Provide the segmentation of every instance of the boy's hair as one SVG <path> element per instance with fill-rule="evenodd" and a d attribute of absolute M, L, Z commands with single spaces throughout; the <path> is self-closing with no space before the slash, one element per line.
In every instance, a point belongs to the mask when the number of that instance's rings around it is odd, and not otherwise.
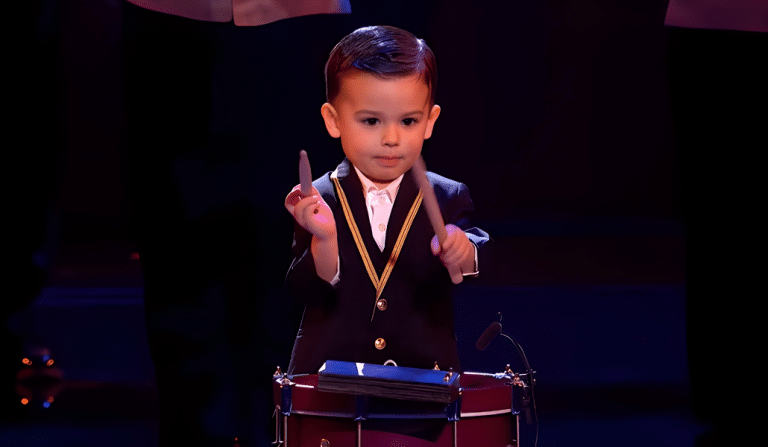
<path fill-rule="evenodd" d="M 342 79 L 346 72 L 354 69 L 384 77 L 400 77 L 418 74 L 425 80 L 429 89 L 429 104 L 434 105 L 437 76 L 435 56 L 424 40 L 418 38 L 409 32 L 395 27 L 387 26 L 371 26 L 357 29 L 342 39 L 333 49 L 325 66 L 326 96 L 328 102 L 333 102 L 339 92 Z"/>

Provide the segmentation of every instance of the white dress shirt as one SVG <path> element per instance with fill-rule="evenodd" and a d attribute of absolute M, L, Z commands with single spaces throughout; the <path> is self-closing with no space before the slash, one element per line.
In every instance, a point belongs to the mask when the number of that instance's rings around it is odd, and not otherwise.
<path fill-rule="evenodd" d="M 377 188 L 357 167 L 354 167 L 363 186 L 363 192 L 366 198 L 366 206 L 369 218 L 369 223 L 373 237 L 382 253 L 386 242 L 386 232 L 392 209 L 403 175 L 398 177 L 382 189 Z"/>

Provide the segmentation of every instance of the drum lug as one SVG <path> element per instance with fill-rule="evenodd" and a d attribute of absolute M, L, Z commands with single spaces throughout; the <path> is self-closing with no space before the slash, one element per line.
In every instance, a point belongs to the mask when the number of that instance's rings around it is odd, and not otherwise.
<path fill-rule="evenodd" d="M 452 422 L 460 420 L 461 408 L 461 393 L 462 389 L 460 388 L 459 392 L 460 392 L 459 396 L 453 401 L 447 405 L 446 410 L 446 416 L 447 420 Z"/>
<path fill-rule="evenodd" d="M 292 409 L 292 387 L 295 383 L 291 381 L 286 373 L 278 374 L 280 372 L 279 367 L 273 378 L 280 388 L 280 405 L 276 405 L 276 422 L 277 428 L 276 445 L 284 447 L 288 447 L 288 417 L 290 416 Z M 282 414 L 282 432 L 280 429 L 280 425 L 279 418 Z"/>
<path fill-rule="evenodd" d="M 283 374 L 283 377 L 279 379 L 275 379 L 278 381 L 281 392 L 281 404 L 280 406 L 282 414 L 286 416 L 290 415 L 292 407 L 292 386 L 294 383 L 289 380 L 286 374 Z"/>
<path fill-rule="evenodd" d="M 356 407 L 355 410 L 355 414 L 354 421 L 362 421 L 366 420 L 368 412 L 368 400 L 366 396 L 357 395 L 355 398 L 355 403 Z"/>
<path fill-rule="evenodd" d="M 528 406 L 528 391 L 525 383 L 521 378 L 519 374 L 515 373 L 511 383 L 509 383 L 511 390 L 511 410 L 512 414 L 517 415 L 525 408 Z"/>

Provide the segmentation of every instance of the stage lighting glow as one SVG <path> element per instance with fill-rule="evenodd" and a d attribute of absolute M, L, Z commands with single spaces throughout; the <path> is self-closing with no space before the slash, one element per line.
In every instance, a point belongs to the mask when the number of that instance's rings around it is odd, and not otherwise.
<path fill-rule="evenodd" d="M 54 360 L 53 359 L 49 359 L 48 361 L 47 359 L 46 366 L 52 366 L 54 364 Z"/>
<path fill-rule="evenodd" d="M 27 405 L 29 402 L 30 401 L 26 398 L 22 398 L 21 401 L 22 405 Z"/>
<path fill-rule="evenodd" d="M 22 363 L 26 365 L 30 365 L 32 364 L 31 360 L 27 359 L 29 358 L 24 358 L 23 360 L 22 358 Z"/>
<path fill-rule="evenodd" d="M 49 408 L 51 404 L 51 403 L 47 401 L 42 404 L 42 406 L 45 408 Z"/>

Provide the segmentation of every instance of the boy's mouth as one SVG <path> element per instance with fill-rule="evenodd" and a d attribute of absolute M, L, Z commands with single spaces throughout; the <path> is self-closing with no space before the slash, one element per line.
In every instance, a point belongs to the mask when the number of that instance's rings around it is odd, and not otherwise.
<path fill-rule="evenodd" d="M 403 157 L 389 156 L 377 156 L 376 158 L 375 156 L 376 161 L 381 165 L 385 167 L 393 167 L 397 165 Z"/>

